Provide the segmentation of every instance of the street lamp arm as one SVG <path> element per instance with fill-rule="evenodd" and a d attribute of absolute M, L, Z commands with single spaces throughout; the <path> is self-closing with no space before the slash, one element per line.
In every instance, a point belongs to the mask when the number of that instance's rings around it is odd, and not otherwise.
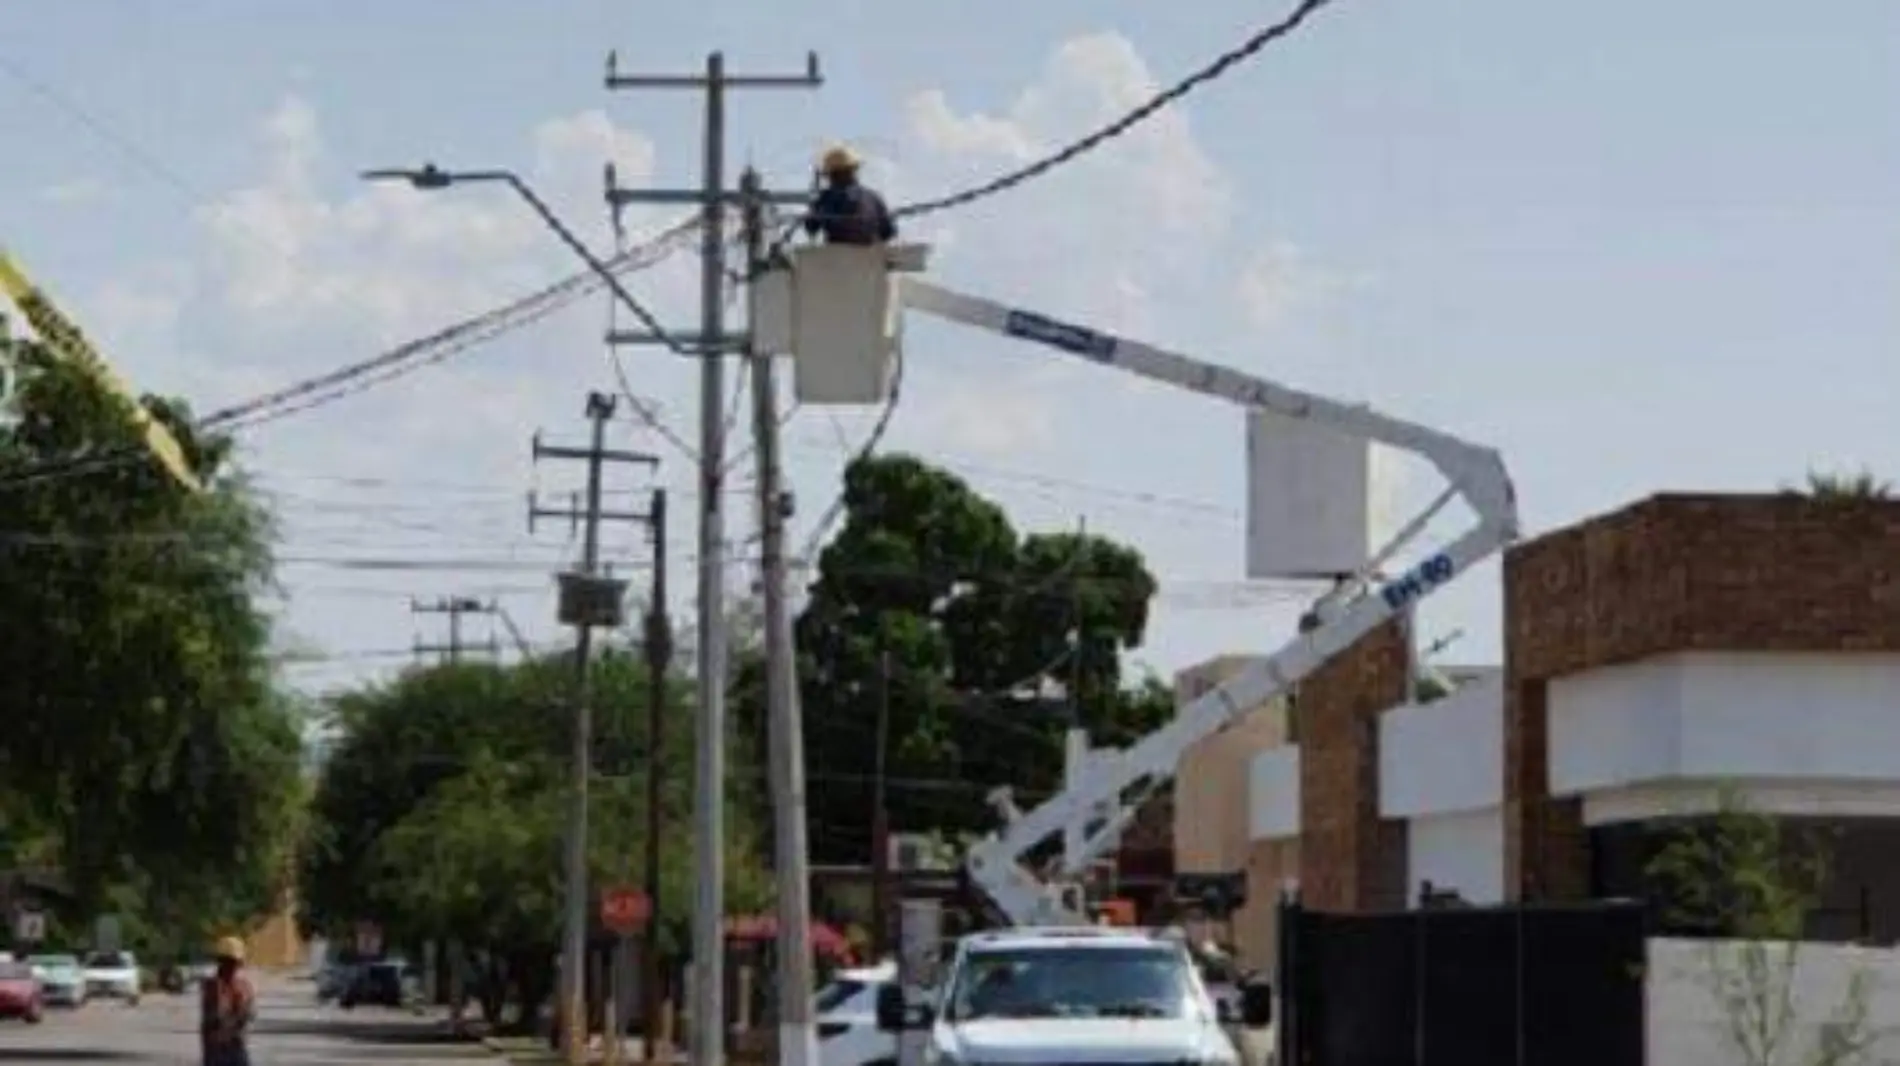
<path fill-rule="evenodd" d="M 669 335 L 658 319 L 624 287 L 618 276 L 586 246 L 520 176 L 508 171 L 490 172 L 477 172 L 469 180 L 501 180 L 509 184 L 571 251 L 581 258 L 608 287 L 618 301 L 657 337 L 665 338 Z"/>
<path fill-rule="evenodd" d="M 504 183 L 510 186 L 573 253 L 577 255 L 609 289 L 617 300 L 658 337 L 666 338 L 667 332 L 656 317 L 627 290 L 618 277 L 559 217 L 545 201 L 516 173 L 503 169 L 446 171 L 431 163 L 418 169 L 388 168 L 365 170 L 360 176 L 367 181 L 403 181 L 420 190 L 437 190 L 457 184 Z"/>

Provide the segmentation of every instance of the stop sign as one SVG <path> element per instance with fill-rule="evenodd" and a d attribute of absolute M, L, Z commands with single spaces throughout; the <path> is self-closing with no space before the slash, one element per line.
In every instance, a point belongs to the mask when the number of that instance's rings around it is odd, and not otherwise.
<path fill-rule="evenodd" d="M 622 886 L 608 889 L 603 895 L 601 906 L 601 921 L 606 928 L 614 932 L 624 934 L 635 931 L 644 926 L 650 915 L 650 901 L 644 892 L 634 888 Z"/>

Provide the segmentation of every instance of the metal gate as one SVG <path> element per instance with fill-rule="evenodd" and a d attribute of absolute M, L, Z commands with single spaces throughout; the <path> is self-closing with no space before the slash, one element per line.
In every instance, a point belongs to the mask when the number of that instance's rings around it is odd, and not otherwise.
<path fill-rule="evenodd" d="M 1645 914 L 1641 905 L 1618 902 L 1577 905 L 1428 909 L 1397 913 L 1339 914 L 1311 911 L 1288 899 L 1280 905 L 1280 971 L 1285 1007 L 1281 1027 L 1281 1061 L 1289 1066 L 1644 1066 L 1645 1030 L 1644 1004 Z"/>

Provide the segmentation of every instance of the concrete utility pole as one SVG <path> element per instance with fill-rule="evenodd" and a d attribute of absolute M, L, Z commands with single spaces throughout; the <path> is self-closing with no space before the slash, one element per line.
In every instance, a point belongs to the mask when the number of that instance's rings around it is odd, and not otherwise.
<path fill-rule="evenodd" d="M 742 76 L 727 73 L 722 52 L 709 53 L 703 73 L 686 75 L 622 75 L 610 53 L 605 85 L 610 89 L 665 88 L 703 91 L 705 114 L 702 184 L 697 190 L 643 190 L 609 187 L 606 198 L 615 209 L 628 203 L 698 204 L 703 212 L 701 318 L 698 334 L 658 336 L 651 333 L 617 332 L 608 338 L 614 343 L 660 343 L 683 348 L 701 360 L 697 639 L 700 718 L 697 731 L 695 834 L 697 892 L 693 928 L 692 1061 L 695 1066 L 722 1066 L 725 1056 L 724 948 L 724 812 L 727 657 L 724 606 L 724 357 L 743 348 L 743 339 L 725 331 L 726 209 L 742 198 L 725 186 L 726 91 L 737 88 L 815 88 L 822 84 L 816 53 L 808 54 L 806 71 L 797 75 Z M 808 193 L 755 195 L 769 202 L 805 203 Z"/>
<path fill-rule="evenodd" d="M 653 490 L 649 511 L 649 526 L 652 534 L 653 570 L 650 601 L 645 621 L 643 645 L 648 671 L 646 798 L 646 831 L 644 869 L 644 888 L 648 901 L 647 937 L 641 955 L 642 971 L 641 981 L 643 1033 L 647 1063 L 660 1062 L 659 1049 L 662 972 L 656 934 L 661 918 L 661 841 L 664 828 L 661 768 L 664 751 L 664 712 L 673 641 L 668 606 L 667 560 L 667 493 L 664 488 Z"/>
<path fill-rule="evenodd" d="M 873 803 L 871 839 L 872 851 L 872 949 L 874 959 L 881 961 L 890 950 L 893 909 L 891 905 L 890 834 L 888 798 L 888 760 L 891 674 L 892 670 L 887 619 L 881 619 L 879 635 L 879 669 L 874 737 Z"/>
<path fill-rule="evenodd" d="M 814 1020 L 810 886 L 802 712 L 786 587 L 785 524 L 793 512 L 792 494 L 784 490 L 780 454 L 780 415 L 771 353 L 749 348 L 760 515 L 771 786 L 773 795 L 777 883 L 778 1055 L 782 1066 L 818 1066 L 817 1034 Z M 748 166 L 741 179 L 743 226 L 750 277 L 763 266 L 766 253 L 765 206 L 760 175 Z"/>
<path fill-rule="evenodd" d="M 464 615 L 476 614 L 493 616 L 498 613 L 498 605 L 469 597 L 443 597 L 427 603 L 411 600 L 411 614 L 442 614 L 448 617 L 448 641 L 446 645 L 417 643 L 414 649 L 417 655 L 439 654 L 449 663 L 460 662 L 464 652 L 471 649 L 464 643 L 461 622 Z M 486 642 L 475 645 L 473 649 L 483 651 L 492 656 L 499 655 L 499 644 L 492 635 Z"/>
<path fill-rule="evenodd" d="M 648 515 L 602 511 L 602 467 L 609 462 L 657 466 L 657 455 L 605 448 L 605 427 L 613 415 L 616 400 L 607 394 L 589 393 L 586 412 L 593 424 L 590 448 L 544 446 L 537 433 L 532 445 L 535 462 L 548 458 L 582 460 L 587 466 L 585 508 L 544 509 L 530 497 L 529 525 L 541 518 L 563 518 L 583 533 L 583 555 L 579 569 L 560 574 L 559 622 L 575 627 L 575 712 L 572 739 L 572 778 L 565 867 L 564 946 L 560 978 L 560 1040 L 570 1064 L 587 1061 L 586 964 L 589 926 L 587 862 L 588 844 L 588 797 L 591 756 L 591 714 L 588 679 L 593 628 L 617 628 L 622 622 L 626 581 L 599 575 L 599 525 L 604 521 L 648 521 Z"/>

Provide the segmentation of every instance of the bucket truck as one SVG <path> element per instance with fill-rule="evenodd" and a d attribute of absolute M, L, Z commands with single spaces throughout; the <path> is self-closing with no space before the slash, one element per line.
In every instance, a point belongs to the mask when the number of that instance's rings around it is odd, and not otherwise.
<path fill-rule="evenodd" d="M 984 298 L 963 294 L 911 276 L 893 278 L 896 309 L 914 311 L 1056 349 L 1101 365 L 1250 409 L 1260 409 L 1422 456 L 1440 471 L 1448 485 L 1428 508 L 1409 522 L 1353 576 L 1318 602 L 1300 634 L 1267 658 L 1177 710 L 1174 719 L 1127 748 L 1089 752 L 1059 793 L 1027 812 L 1016 809 L 1005 790 L 993 796 L 1005 824 L 969 849 L 964 860 L 967 876 L 1010 924 L 1021 926 L 1081 925 L 1090 922 L 1076 882 L 1092 864 L 1111 852 L 1139 804 L 1170 780 L 1187 749 L 1309 677 L 1318 667 L 1517 538 L 1518 526 L 1514 488 L 1497 451 L 1365 407 L 1316 396 L 1211 363 Z M 1373 577 L 1454 498 L 1462 498 L 1476 515 L 1475 525 L 1387 581 Z M 1052 868 L 1032 869 L 1030 857 L 1058 835 L 1067 839 Z"/>

